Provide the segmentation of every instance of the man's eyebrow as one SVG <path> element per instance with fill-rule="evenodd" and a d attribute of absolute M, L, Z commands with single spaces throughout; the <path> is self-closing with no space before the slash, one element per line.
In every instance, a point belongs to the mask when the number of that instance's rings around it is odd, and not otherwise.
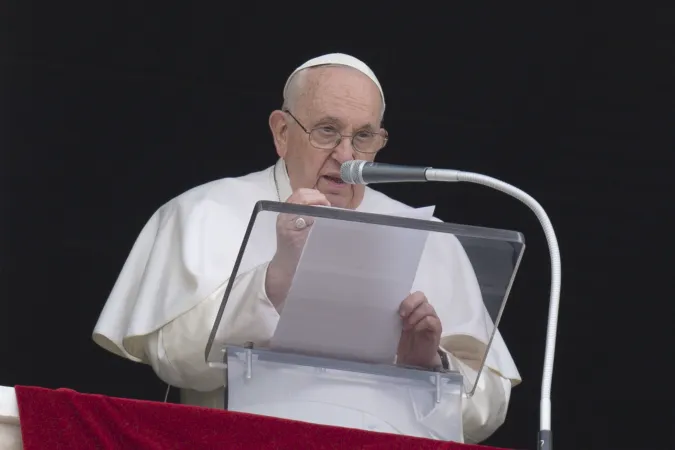
<path fill-rule="evenodd" d="M 315 122 L 318 124 L 323 123 L 332 123 L 342 125 L 343 123 L 339 118 L 332 116 L 324 116 Z"/>
<path fill-rule="evenodd" d="M 344 125 L 343 121 L 336 117 L 332 116 L 325 116 L 316 121 L 316 125 L 328 123 L 339 125 L 341 126 Z M 361 127 L 355 127 L 356 130 L 367 130 L 372 131 L 377 128 L 372 124 L 368 123 L 360 126 Z"/>

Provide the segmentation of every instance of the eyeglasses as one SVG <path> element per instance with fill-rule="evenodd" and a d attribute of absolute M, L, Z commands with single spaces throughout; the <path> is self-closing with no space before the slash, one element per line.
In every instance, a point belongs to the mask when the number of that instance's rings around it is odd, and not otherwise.
<path fill-rule="evenodd" d="M 365 130 L 359 131 L 353 135 L 345 135 L 340 133 L 335 127 L 328 125 L 321 125 L 309 130 L 286 108 L 284 112 L 291 116 L 294 120 L 308 136 L 310 144 L 316 148 L 324 150 L 333 150 L 341 143 L 344 138 L 351 138 L 351 144 L 353 149 L 359 153 L 374 154 L 381 150 L 386 144 L 388 140 L 388 134 L 384 129 L 382 133 Z"/>

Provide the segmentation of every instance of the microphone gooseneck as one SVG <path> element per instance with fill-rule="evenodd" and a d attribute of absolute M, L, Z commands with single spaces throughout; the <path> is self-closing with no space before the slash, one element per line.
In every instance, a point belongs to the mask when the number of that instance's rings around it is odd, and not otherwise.
<path fill-rule="evenodd" d="M 509 184 L 485 175 L 455 170 L 427 168 L 420 168 L 373 163 L 357 160 L 345 162 L 341 168 L 341 176 L 344 181 L 351 184 L 363 184 L 383 182 L 430 181 L 445 182 L 467 182 L 482 185 L 502 192 L 520 201 L 533 211 L 542 226 L 548 246 L 551 266 L 551 283 L 548 319 L 540 404 L 540 427 L 537 446 L 538 450 L 552 450 L 551 419 L 551 390 L 555 352 L 561 284 L 561 261 L 558 243 L 552 224 L 543 208 L 532 196 Z M 414 173 L 417 179 L 409 180 Z M 424 174 L 423 179 L 419 179 L 420 173 Z M 397 179 L 396 174 L 402 175 Z"/>

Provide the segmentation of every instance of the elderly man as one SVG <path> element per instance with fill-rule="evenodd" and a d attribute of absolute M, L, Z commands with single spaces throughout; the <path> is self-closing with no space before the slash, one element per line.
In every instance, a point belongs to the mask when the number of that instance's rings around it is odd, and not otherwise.
<path fill-rule="evenodd" d="M 270 114 L 269 123 L 279 160 L 273 167 L 237 178 L 225 178 L 192 189 L 162 206 L 151 218 L 138 237 L 96 325 L 93 338 L 103 348 L 134 361 L 150 364 L 160 379 L 181 389 L 182 403 L 223 408 L 223 376 L 219 369 L 210 368 L 204 360 L 205 347 L 255 202 L 262 200 L 329 206 L 385 214 L 411 208 L 372 189 L 343 183 L 339 175 L 341 163 L 353 159 L 372 160 L 387 141 L 387 133 L 381 126 L 385 108 L 384 95 L 376 76 L 362 61 L 344 54 L 329 54 L 308 61 L 293 72 L 286 83 L 283 108 Z M 467 339 L 470 334 L 457 331 L 468 323 L 484 324 L 484 313 L 474 273 L 458 241 L 450 247 L 457 281 L 447 291 L 442 284 L 403 298 L 400 307 L 402 329 L 396 363 L 434 369 L 446 365 L 465 374 L 475 373 L 475 347 L 487 344 L 483 338 Z M 289 221 L 277 221 L 276 250 L 268 261 L 238 275 L 228 302 L 231 314 L 220 322 L 226 336 L 233 341 L 251 340 L 260 346 L 270 342 L 291 280 L 288 261 L 292 259 L 289 243 Z M 498 332 L 475 394 L 463 403 L 464 440 L 478 442 L 490 436 L 504 421 L 512 388 L 521 378 Z M 444 426 L 437 423 L 426 430 L 405 433 L 435 438 L 434 427 Z M 440 278 L 430 265 L 428 278 L 433 285 Z M 398 428 L 384 424 L 380 429 L 395 432 Z"/>

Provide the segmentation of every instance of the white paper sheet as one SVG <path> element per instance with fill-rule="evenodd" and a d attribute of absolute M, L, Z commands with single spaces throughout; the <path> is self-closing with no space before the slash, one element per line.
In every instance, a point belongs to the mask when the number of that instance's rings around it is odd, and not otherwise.
<path fill-rule="evenodd" d="M 305 354 L 376 363 L 393 363 L 401 332 L 401 321 L 398 310 L 400 304 L 410 293 L 429 232 L 417 230 L 321 218 L 316 218 L 308 237 L 274 335 L 270 343 L 272 349 L 292 351 Z M 433 216 L 434 206 L 390 214 L 397 216 L 428 220 Z"/>

